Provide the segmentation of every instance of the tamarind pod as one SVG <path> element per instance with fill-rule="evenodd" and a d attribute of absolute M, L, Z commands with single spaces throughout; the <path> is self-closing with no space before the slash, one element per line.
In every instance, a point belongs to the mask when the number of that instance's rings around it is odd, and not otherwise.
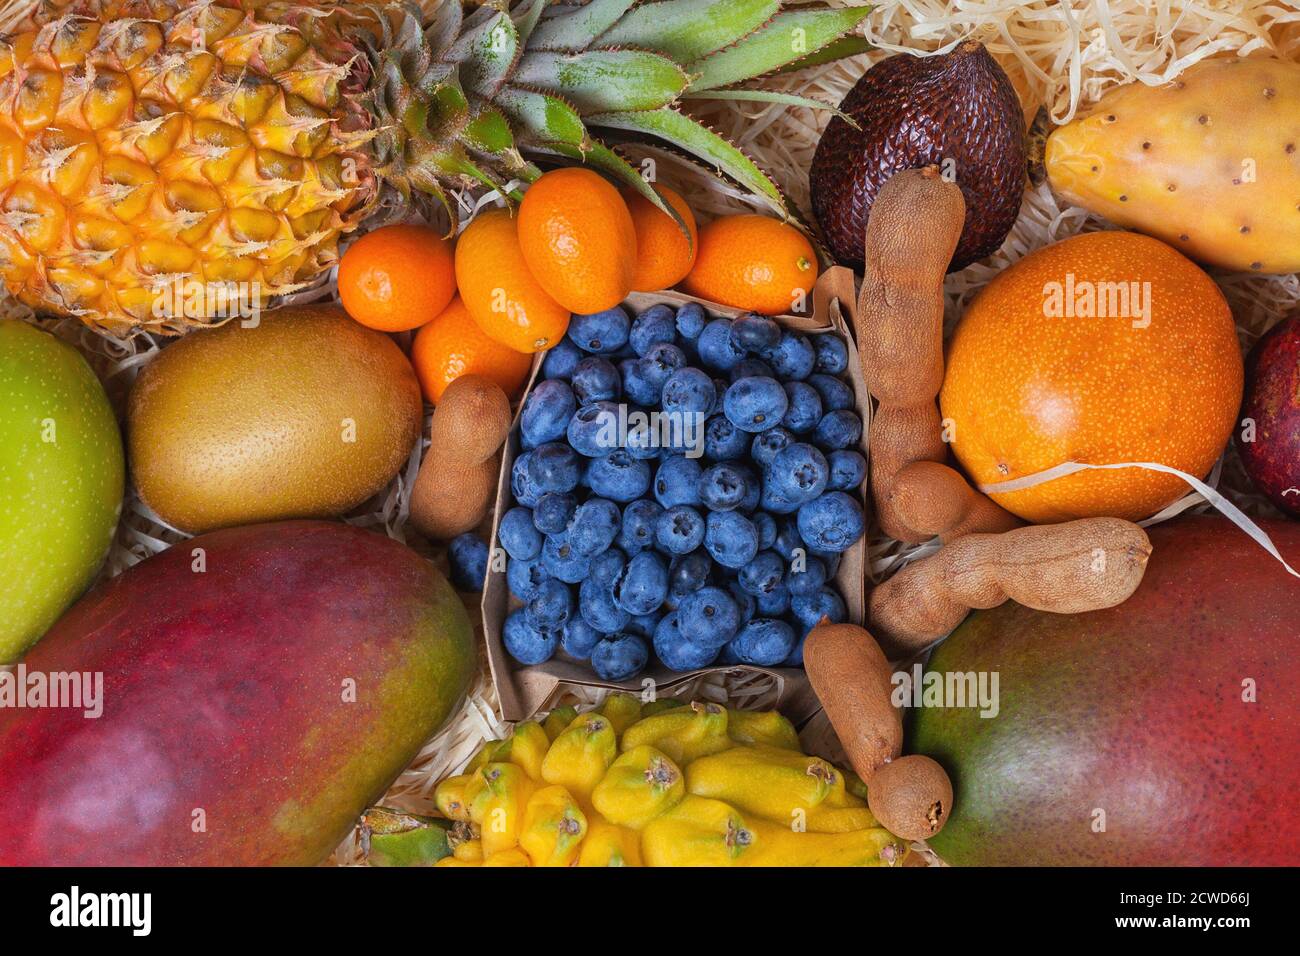
<path fill-rule="evenodd" d="M 868 780 L 882 765 L 900 756 L 903 740 L 902 713 L 892 702 L 892 668 L 880 646 L 868 631 L 855 625 L 830 623 L 824 620 L 809 632 L 804 645 L 804 663 L 807 676 L 841 742 L 854 770 L 864 780 Z"/>
<path fill-rule="evenodd" d="M 936 166 L 899 171 L 882 186 L 872 208 L 865 234 L 865 267 L 857 314 L 859 351 L 869 392 L 883 405 L 912 405 L 933 401 L 942 385 L 943 280 L 964 225 L 965 203 L 959 188 L 941 176 Z"/>
<path fill-rule="evenodd" d="M 946 543 L 972 533 L 999 533 L 1020 526 L 1022 522 L 971 486 L 959 472 L 945 464 L 931 460 L 920 460 L 905 465 L 894 475 L 888 491 L 888 508 L 894 520 L 928 537 L 939 536 Z"/>
<path fill-rule="evenodd" d="M 919 460 L 942 462 L 947 458 L 947 449 L 942 439 L 939 411 L 933 401 L 913 406 L 898 406 L 882 405 L 873 416 L 868 431 L 870 452 L 870 484 L 874 506 L 881 528 L 889 537 L 908 543 L 915 543 L 929 539 L 933 534 L 920 531 L 900 513 L 893 497 L 893 486 L 899 471 Z"/>
<path fill-rule="evenodd" d="M 872 591 L 867 617 L 887 652 L 898 657 L 914 654 L 950 633 L 964 618 L 970 608 L 992 608 L 1010 598 L 1027 607 L 1058 613 L 1080 613 L 1114 606 L 1126 600 L 1140 584 L 1151 549 L 1146 533 L 1134 523 L 1114 518 L 1087 518 L 1055 525 L 1021 527 L 999 534 L 969 534 L 946 545 L 938 552 L 910 564 Z"/>

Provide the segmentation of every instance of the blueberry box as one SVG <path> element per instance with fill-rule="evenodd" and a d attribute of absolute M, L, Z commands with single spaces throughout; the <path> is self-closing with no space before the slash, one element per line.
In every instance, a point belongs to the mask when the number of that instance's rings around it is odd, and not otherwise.
<path fill-rule="evenodd" d="M 522 603 L 511 594 L 505 571 L 507 559 L 496 538 L 502 516 L 515 504 L 510 478 L 512 466 L 520 451 L 519 419 L 517 413 L 503 456 L 493 517 L 490 558 L 480 607 L 491 672 L 504 718 L 510 721 L 524 720 L 555 705 L 566 692 L 582 688 L 606 688 L 671 695 L 676 687 L 707 673 L 733 671 L 757 678 L 763 675 L 775 682 L 778 707 L 798 725 L 820 709 L 801 668 L 716 665 L 693 671 L 671 671 L 652 658 L 647 668 L 631 680 L 615 683 L 599 679 L 587 662 L 567 659 L 562 651 L 543 664 L 522 666 L 507 653 L 501 639 L 505 618 Z M 867 427 L 871 410 L 853 335 L 856 292 L 854 272 L 844 267 L 831 267 L 820 276 L 813 292 L 811 314 L 773 316 L 778 325 L 809 333 L 832 332 L 844 338 L 851 359 L 842 378 L 852 386 L 855 410 L 865 424 L 858 450 L 867 457 Z M 848 620 L 861 625 L 865 620 L 866 536 L 844 553 L 833 583 L 845 603 Z M 703 301 L 674 291 L 632 294 L 623 305 L 634 314 L 661 302 L 675 308 L 697 301 L 712 318 L 734 318 L 743 311 Z M 525 398 L 541 378 L 542 354 L 537 355 Z M 865 482 L 856 494 L 866 511 L 870 505 Z"/>

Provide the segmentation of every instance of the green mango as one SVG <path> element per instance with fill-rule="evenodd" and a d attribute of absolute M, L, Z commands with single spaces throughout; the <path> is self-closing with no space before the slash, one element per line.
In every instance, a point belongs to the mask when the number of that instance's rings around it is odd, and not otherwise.
<path fill-rule="evenodd" d="M 119 427 L 103 388 L 84 358 L 69 345 L 26 322 L 0 320 L 0 663 L 16 662 L 90 584 L 107 555 L 118 522 L 124 491 L 124 455 Z"/>

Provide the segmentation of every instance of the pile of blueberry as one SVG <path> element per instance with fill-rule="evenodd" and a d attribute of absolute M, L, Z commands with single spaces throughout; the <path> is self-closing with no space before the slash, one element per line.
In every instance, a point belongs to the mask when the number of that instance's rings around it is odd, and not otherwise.
<path fill-rule="evenodd" d="M 616 682 L 638 674 L 653 652 L 666 667 L 680 672 L 719 663 L 801 666 L 803 636 L 823 617 L 842 622 L 845 605 L 831 585 L 841 554 L 864 535 L 864 517 L 857 495 L 867 464 L 857 449 L 863 431 L 851 388 L 841 378 L 849 359 L 844 341 L 832 334 L 806 336 L 758 315 L 711 320 L 697 304 L 655 305 L 632 319 L 623 308 L 573 318 L 567 338 L 551 350 L 521 412 L 521 449 L 510 476 L 516 505 L 502 516 L 497 537 L 508 556 L 507 579 L 512 593 L 525 604 L 506 619 L 503 640 L 508 653 L 526 666 L 543 662 L 560 650 L 573 659 L 588 660 L 599 678 Z"/>

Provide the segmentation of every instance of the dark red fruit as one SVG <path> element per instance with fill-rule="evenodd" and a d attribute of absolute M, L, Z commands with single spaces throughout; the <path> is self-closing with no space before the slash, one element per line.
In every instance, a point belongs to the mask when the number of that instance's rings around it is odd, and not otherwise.
<path fill-rule="evenodd" d="M 1300 519 L 1300 314 L 1275 325 L 1257 342 L 1246 360 L 1244 399 L 1236 442 L 1245 470 L 1257 488 L 1286 514 Z"/>
<path fill-rule="evenodd" d="M 867 216 L 881 186 L 899 170 L 934 165 L 954 177 L 967 203 L 965 226 L 948 271 L 957 270 L 998 250 L 1016 220 L 1022 199 L 1026 169 L 1025 127 L 1023 110 L 1007 75 L 978 41 L 967 41 L 945 56 L 924 57 L 898 53 L 868 69 L 839 106 L 862 127 L 855 129 L 838 116 L 832 118 L 818 145 L 809 174 L 813 208 L 828 247 L 840 263 L 862 269 Z"/>

